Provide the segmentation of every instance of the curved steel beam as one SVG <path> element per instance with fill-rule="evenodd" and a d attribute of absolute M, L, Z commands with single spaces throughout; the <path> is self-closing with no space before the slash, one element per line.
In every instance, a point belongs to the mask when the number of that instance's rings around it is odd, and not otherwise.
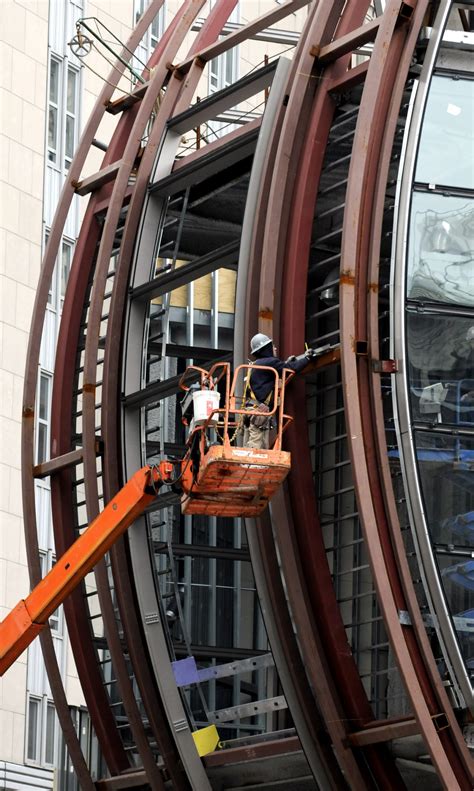
<path fill-rule="evenodd" d="M 151 162 L 153 150 L 158 147 L 164 124 L 168 117 L 177 115 L 188 108 L 202 69 L 202 64 L 198 49 L 204 40 L 199 40 L 194 47 L 195 55 L 185 83 L 179 85 L 181 74 L 179 65 L 171 78 L 140 167 L 138 178 L 143 167 L 147 173 Z M 140 571 L 138 583 L 138 593 L 147 625 L 144 630 L 149 637 L 150 652 L 160 670 L 158 675 L 164 697 L 172 691 L 163 671 L 164 663 L 168 664 L 160 647 L 164 641 L 162 636 L 156 634 L 162 629 L 156 621 L 151 626 L 152 594 L 151 586 L 145 584 L 144 568 L 148 569 L 149 564 L 143 561 L 148 551 L 145 533 L 140 523 L 129 532 L 132 561 Z M 140 244 L 139 260 L 136 276 L 140 279 L 149 277 L 152 243 L 147 227 L 151 221 L 145 217 L 138 233 Z M 181 137 L 171 131 L 161 145 L 158 165 L 161 178 L 171 171 Z M 126 458 L 126 465 L 134 467 L 140 455 L 136 440 L 139 434 L 137 424 L 129 414 L 126 418 L 126 437 L 123 450 Z M 130 225 L 128 218 L 121 250 L 121 266 L 127 267 L 127 262 L 131 254 L 136 234 L 136 217 L 133 197 L 129 209 Z M 169 720 L 177 730 L 176 738 L 182 740 L 186 735 L 181 720 L 177 721 L 175 702 L 169 701 Z M 135 389 L 140 379 L 140 357 L 129 353 L 127 358 L 136 357 L 133 372 L 127 369 L 129 375 L 136 380 Z M 116 329 L 112 336 L 118 338 L 121 308 L 114 304 L 113 313 Z M 139 333 L 142 320 L 132 305 L 132 323 L 137 322 L 130 334 Z M 118 387 L 118 373 L 115 381 L 109 377 L 113 364 L 111 356 L 107 367 L 106 386 Z M 111 416 L 108 431 L 109 438 L 113 435 L 115 419 Z M 208 21 L 213 23 L 215 36 L 219 28 L 211 15 Z M 139 195 L 146 185 L 145 180 L 135 194 Z M 189 760 L 189 751 L 187 747 L 182 760 Z M 125 296 L 117 291 L 117 304 Z M 202 31 L 208 36 L 207 25 Z M 232 42 L 226 41 L 226 45 L 229 49 Z M 231 7 L 227 3 L 227 14 Z M 167 684 L 170 688 L 166 691 Z"/>
<path fill-rule="evenodd" d="M 295 639 L 286 601 L 274 548 L 274 542 L 269 521 L 265 519 L 257 524 L 254 520 L 246 520 L 246 530 L 256 584 L 269 641 L 288 704 L 304 751 L 315 778 L 321 788 L 342 787 L 344 782 L 338 768 L 327 753 L 327 737 L 312 699 L 312 694 Z M 234 353 L 234 367 L 246 360 L 244 341 L 245 335 L 246 300 L 252 281 L 249 277 L 249 258 L 255 229 L 254 222 L 267 164 L 268 144 L 277 129 L 281 129 L 283 100 L 286 91 L 290 62 L 281 60 L 277 67 L 256 148 L 249 185 L 240 247 L 235 310 Z M 277 513 L 287 505 L 277 502 L 271 512 Z M 307 611 L 303 605 L 303 616 Z"/>
<path fill-rule="evenodd" d="M 146 91 L 134 115 L 133 124 L 124 140 L 119 169 L 116 174 L 106 212 L 95 267 L 91 298 L 88 312 L 82 390 L 82 424 L 84 456 L 84 476 L 88 523 L 97 516 L 100 509 L 95 446 L 96 442 L 98 360 L 104 297 L 116 231 L 131 171 L 135 161 L 145 129 L 158 96 L 168 75 L 168 63 L 174 57 L 204 0 L 187 0 L 176 16 L 172 31 L 156 63 Z M 151 782 L 162 784 L 162 780 L 153 758 L 146 738 L 122 651 L 110 591 L 107 569 L 103 560 L 95 569 L 100 604 L 104 622 L 104 628 L 124 706 L 134 738 Z M 182 787 L 183 779 L 175 761 L 172 766 L 175 782 Z M 172 755 L 168 745 L 168 754 Z"/>
<path fill-rule="evenodd" d="M 356 131 L 348 184 L 341 256 L 341 276 L 340 295 L 343 380 L 349 442 L 361 521 L 379 601 L 392 648 L 426 746 L 444 784 L 450 788 L 468 788 L 467 777 L 457 776 L 449 761 L 433 719 L 433 715 L 419 676 L 420 665 L 415 665 L 410 650 L 413 644 L 400 622 L 399 612 L 402 601 L 400 581 L 388 534 L 383 492 L 379 481 L 370 411 L 366 408 L 370 401 L 370 371 L 368 357 L 356 355 L 355 343 L 367 339 L 366 295 L 369 287 L 367 266 L 374 193 L 384 126 L 393 84 L 396 78 L 408 31 L 408 24 L 399 24 L 400 3 L 396 0 L 387 4 L 371 56 Z"/>
<path fill-rule="evenodd" d="M 110 308 L 105 349 L 103 384 L 103 400 L 109 407 L 102 411 L 102 433 L 104 441 L 104 494 L 107 501 L 121 485 L 121 474 L 116 461 L 120 456 L 120 445 L 118 436 L 121 374 L 117 352 L 121 340 L 124 311 L 129 279 L 131 258 L 136 239 L 136 231 L 151 171 L 160 139 L 165 131 L 168 118 L 177 112 L 176 101 L 187 107 L 191 101 L 201 75 L 203 65 L 197 60 L 193 65 L 184 84 L 178 71 L 174 70 L 150 134 L 142 158 L 128 209 Z M 124 542 L 111 550 L 112 565 L 123 623 L 129 636 L 129 643 L 138 682 L 141 686 L 145 706 L 149 705 L 144 693 L 145 675 L 148 689 L 151 680 L 148 662 L 145 667 L 140 661 L 143 650 L 139 651 L 137 644 L 141 643 L 145 636 L 139 627 L 139 620 L 133 604 L 135 597 L 131 587 Z M 235 0 L 216 5 L 193 45 L 192 52 L 216 38 L 235 4 Z M 169 744 L 163 755 L 165 759 L 173 754 Z M 166 739 L 167 743 L 171 737 L 166 727 Z M 165 741 L 162 724 L 161 745 Z M 151 709 L 148 716 L 153 720 L 154 714 Z"/>
<path fill-rule="evenodd" d="M 398 418 L 398 439 L 401 460 L 405 474 L 405 484 L 413 536 L 426 595 L 431 612 L 436 614 L 437 634 L 456 694 L 472 712 L 474 707 L 474 690 L 466 669 L 441 582 L 435 556 L 431 545 L 419 479 L 417 457 L 410 420 L 409 397 L 407 375 L 395 377 L 395 406 Z M 406 353 L 407 344 L 405 320 L 407 242 L 409 223 L 409 208 L 411 204 L 417 148 L 415 144 L 420 134 L 430 85 L 443 35 L 452 6 L 448 1 L 440 4 L 437 16 L 433 21 L 433 28 L 419 80 L 418 87 L 411 118 L 401 180 L 399 200 L 399 220 L 396 235 L 395 260 L 395 276 L 396 298 L 392 299 L 394 348 L 397 355 Z"/>
<path fill-rule="evenodd" d="M 37 370 L 45 309 L 58 249 L 68 212 L 75 190 L 75 182 L 80 177 L 83 165 L 108 102 L 123 72 L 125 65 L 161 6 L 163 0 L 154 0 L 150 5 L 130 37 L 106 82 L 84 131 L 62 192 L 51 230 L 41 272 L 34 306 L 28 347 L 23 399 L 22 444 L 22 486 L 29 571 L 32 584 L 36 584 L 41 578 L 41 573 L 36 535 L 36 516 L 34 504 L 34 482 L 32 475 L 34 456 L 34 407 L 36 392 Z M 77 736 L 70 726 L 70 717 L 55 655 L 50 645 L 44 659 L 50 679 L 55 703 L 73 765 L 84 787 L 89 787 L 90 781 Z M 45 636 L 42 640 L 42 645 L 47 647 L 49 638 Z"/>
<path fill-rule="evenodd" d="M 457 776 L 462 776 L 465 771 L 472 781 L 472 761 L 434 658 L 415 592 L 399 522 L 388 459 L 382 400 L 381 379 L 379 374 L 372 372 L 370 381 L 374 439 L 377 455 L 377 465 L 384 494 L 386 514 L 391 543 L 394 549 L 396 566 L 400 575 L 400 581 L 405 599 L 403 604 L 408 610 L 417 646 L 410 647 L 413 662 L 425 690 L 425 697 L 432 711 L 438 711 L 445 717 L 450 726 L 440 731 L 440 739 Z M 418 35 L 426 13 L 426 4 L 418 2 L 403 53 L 399 61 L 397 76 L 393 84 L 389 109 L 387 113 L 374 194 L 374 205 L 370 235 L 368 283 L 378 283 L 384 202 L 392 147 L 400 105 Z M 375 360 L 380 353 L 378 293 L 376 289 L 369 287 L 367 295 L 369 358 Z M 418 650 L 421 656 L 416 656 Z"/>
<path fill-rule="evenodd" d="M 312 224 L 314 201 L 297 204 L 302 214 L 299 223 L 292 211 L 294 203 L 292 195 L 304 140 L 304 133 L 312 110 L 314 92 L 322 81 L 324 87 L 343 73 L 347 65 L 347 59 L 321 77 L 318 73 L 318 66 L 309 52 L 304 52 L 294 82 L 290 85 L 287 115 L 278 148 L 270 197 L 263 215 L 266 229 L 263 247 L 260 295 L 259 328 L 274 335 L 278 333 L 279 304 L 273 305 L 273 296 L 283 293 L 279 284 L 282 278 L 283 262 L 289 252 L 285 244 L 290 225 L 289 215 L 298 226 L 298 234 L 306 222 L 303 233 L 307 238 Z M 345 717 L 333 716 L 342 703 L 329 682 L 322 690 L 319 683 L 320 669 L 325 667 L 325 658 L 317 669 L 313 657 L 318 651 L 312 638 L 304 628 L 302 615 L 299 635 L 305 660 L 306 671 L 311 674 L 313 686 L 322 694 L 318 701 L 323 708 L 339 761 L 355 784 L 362 788 L 371 782 L 363 763 L 359 765 L 355 756 L 347 746 L 347 726 L 343 725 Z M 362 723 L 373 717 L 347 645 L 347 639 L 335 601 L 323 546 L 313 534 L 309 542 L 309 529 L 311 524 L 317 524 L 316 512 L 313 505 L 312 519 L 297 519 L 295 525 L 299 534 L 304 534 L 304 524 L 308 530 L 304 544 L 307 553 L 302 561 L 304 565 L 309 557 L 313 557 L 318 543 L 322 551 L 318 559 L 327 575 L 326 588 L 329 593 L 324 604 L 332 603 L 329 611 L 336 618 L 332 622 L 331 641 L 338 635 L 339 644 L 334 656 L 341 662 L 345 656 L 351 675 L 341 674 L 348 697 L 355 696 L 358 702 L 351 713 L 353 719 L 358 714 Z M 330 39 L 339 20 L 326 9 L 320 16 L 315 15 L 313 25 L 308 36 L 316 51 Z M 332 100 L 327 98 L 318 107 L 324 114 L 317 132 L 320 156 L 311 172 L 314 177 L 320 166 L 333 109 Z M 308 465 L 299 454 L 298 494 L 299 502 L 306 501 L 306 508 L 311 500 L 312 484 L 308 452 Z M 338 38 L 362 21 L 368 4 L 360 4 L 349 7 L 337 31 Z M 277 508 L 276 527 L 276 538 L 285 542 L 285 546 L 291 545 L 291 522 L 289 514 Z M 392 784 L 401 782 L 394 770 L 389 771 L 387 763 L 374 757 L 374 766 L 378 764 L 380 775 Z M 307 249 L 295 259 L 294 272 L 300 283 L 305 283 L 305 268 L 308 254 Z M 292 609 L 297 620 L 302 605 L 308 607 L 309 601 L 299 598 L 293 602 Z M 318 581 L 319 594 L 321 590 L 321 581 L 319 572 L 306 576 L 311 589 L 315 587 L 311 580 Z M 287 572 L 286 583 L 290 597 L 294 576 Z M 295 312 L 299 310 L 298 328 L 302 316 L 300 300 L 293 302 Z M 283 567 L 289 560 L 289 555 L 281 552 Z M 317 181 L 309 188 L 316 191 Z M 306 619 L 313 617 L 309 609 Z M 308 156 L 304 166 L 309 167 Z M 314 138 L 309 135 L 312 144 Z"/>

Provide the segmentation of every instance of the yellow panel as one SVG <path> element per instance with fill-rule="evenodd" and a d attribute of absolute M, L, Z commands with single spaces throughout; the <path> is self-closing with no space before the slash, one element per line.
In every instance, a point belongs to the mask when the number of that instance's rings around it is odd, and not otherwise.
<path fill-rule="evenodd" d="M 211 725 L 192 733 L 199 756 L 201 757 L 214 751 L 218 744 L 220 738 L 215 725 Z"/>

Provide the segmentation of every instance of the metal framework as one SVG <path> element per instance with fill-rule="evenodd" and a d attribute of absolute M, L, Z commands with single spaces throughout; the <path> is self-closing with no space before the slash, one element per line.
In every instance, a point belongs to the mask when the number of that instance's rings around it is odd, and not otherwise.
<path fill-rule="evenodd" d="M 450 697 L 427 621 L 428 593 L 420 589 L 420 569 L 400 502 L 406 495 L 392 469 L 387 446 L 395 409 L 387 397 L 403 366 L 390 358 L 387 343 L 395 190 L 404 135 L 426 50 L 420 31 L 430 24 L 441 32 L 457 12 L 448 1 L 392 0 L 372 11 L 367 0 L 327 3 L 291 0 L 220 38 L 237 0 L 217 0 L 205 21 L 195 22 L 205 0 L 186 0 L 160 41 L 144 73 L 145 82 L 120 99 L 114 93 L 128 61 L 163 3 L 152 0 L 110 73 L 84 131 L 63 190 L 48 241 L 33 315 L 23 401 L 22 479 L 25 526 L 31 583 L 40 581 L 34 479 L 50 476 L 56 550 L 62 554 L 137 468 L 183 445 L 176 414 L 177 382 L 187 360 L 205 365 L 233 356 L 235 366 L 245 362 L 250 336 L 258 329 L 276 339 L 282 356 L 328 341 L 340 345 L 330 364 L 293 383 L 287 397 L 296 420 L 286 442 L 294 460 L 293 472 L 263 517 L 245 522 L 179 515 L 176 500 L 138 520 L 95 569 L 95 581 L 74 591 L 64 606 L 69 637 L 84 695 L 108 774 L 94 784 L 73 726 L 50 634 L 41 635 L 44 658 L 67 750 L 81 789 L 148 786 L 154 789 L 230 787 L 231 779 L 291 789 L 302 778 L 320 788 L 414 788 L 431 770 L 445 789 L 472 789 L 474 772 L 462 727 L 469 729 L 471 700 Z M 63 227 L 74 193 L 88 201 L 71 268 L 57 345 L 51 419 L 51 461 L 34 465 L 35 393 L 43 320 Z M 305 5 L 308 14 L 290 60 L 278 55 L 204 101 L 194 100 L 208 63 L 254 37 L 271 40 L 267 29 Z M 105 111 L 118 118 L 98 173 L 83 175 L 85 160 Z M 191 733 L 209 722 L 222 722 L 222 749 L 201 760 Z M 195 25 L 198 30 L 185 61 L 173 63 L 182 42 Z M 190 658 L 204 667 L 178 684 L 176 674 Z M 236 272 L 235 311 L 221 309 L 222 289 L 232 290 Z M 194 304 L 204 275 L 211 279 L 203 303 Z M 230 109 L 235 123 L 229 131 L 219 127 Z"/>

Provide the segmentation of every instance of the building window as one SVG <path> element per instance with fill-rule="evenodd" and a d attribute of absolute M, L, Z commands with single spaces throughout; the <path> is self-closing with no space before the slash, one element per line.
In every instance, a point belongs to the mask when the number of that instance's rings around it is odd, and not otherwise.
<path fill-rule="evenodd" d="M 39 377 L 38 392 L 37 425 L 37 442 L 36 463 L 40 464 L 49 458 L 49 437 L 50 415 L 51 377 L 47 374 L 42 372 Z"/>
<path fill-rule="evenodd" d="M 57 732 L 56 713 L 54 703 L 45 696 L 43 697 L 28 695 L 27 733 L 26 744 L 26 761 L 49 767 L 56 765 L 56 743 Z"/>
<path fill-rule="evenodd" d="M 40 747 L 39 743 L 41 699 L 32 697 L 29 697 L 28 706 L 27 740 L 27 759 L 34 762 L 37 762 L 39 758 Z"/>
<path fill-rule="evenodd" d="M 54 637 L 63 637 L 63 609 L 60 605 L 49 618 L 49 625 Z M 46 576 L 55 564 L 56 560 L 54 553 L 51 549 L 47 551 L 48 552 L 40 550 L 40 562 L 42 579 Z"/>
<path fill-rule="evenodd" d="M 48 296 L 48 304 L 52 309 L 60 312 L 62 311 L 72 260 L 74 249 L 74 242 L 64 237 L 60 247 L 60 251 L 51 283 L 51 287 Z M 49 236 L 46 232 L 45 244 Z"/>
<path fill-rule="evenodd" d="M 73 242 L 69 240 L 63 239 L 61 250 L 61 254 L 59 278 L 60 310 L 62 310 L 66 291 L 67 283 L 71 266 L 73 251 Z"/>
<path fill-rule="evenodd" d="M 48 119 L 48 158 L 50 162 L 56 163 L 59 143 L 59 127 L 58 120 L 60 88 L 60 63 L 55 59 L 51 57 L 50 64 L 50 77 L 49 96 Z"/>
<path fill-rule="evenodd" d="M 48 133 L 48 160 L 59 168 L 62 163 L 65 170 L 69 169 L 74 153 L 78 132 L 79 83 L 80 79 L 79 71 L 68 63 L 67 59 L 61 59 L 53 55 L 50 57 L 49 76 Z"/>
<path fill-rule="evenodd" d="M 213 93 L 231 85 L 237 80 L 237 74 L 238 70 L 237 63 L 237 52 L 235 47 L 210 61 L 209 66 L 209 92 Z"/>
<path fill-rule="evenodd" d="M 208 71 L 208 88 L 210 94 L 217 92 L 233 84 L 238 78 L 238 47 L 234 47 L 209 62 Z M 235 128 L 233 124 L 220 121 L 210 121 L 207 125 L 207 132 L 210 133 L 209 140 L 216 136 L 230 132 Z M 239 4 L 237 4 L 230 17 L 229 22 L 237 24 L 240 20 Z M 215 4 L 213 0 L 211 7 Z"/>
<path fill-rule="evenodd" d="M 44 762 L 51 765 L 55 765 L 55 756 L 56 714 L 54 704 L 48 701 L 46 707 L 46 717 L 45 740 L 45 749 Z"/>
<path fill-rule="evenodd" d="M 65 154 L 64 165 L 65 169 L 69 169 L 74 153 L 76 143 L 77 127 L 78 93 L 78 88 L 79 80 L 77 71 L 69 66 L 67 70 L 66 112 L 65 115 Z"/>
<path fill-rule="evenodd" d="M 165 13 L 165 2 L 147 30 L 136 51 L 136 55 L 132 62 L 132 66 L 137 73 L 141 73 L 157 45 L 164 31 Z M 150 0 L 135 0 L 134 7 L 134 24 L 136 25 L 138 21 L 150 3 Z"/>

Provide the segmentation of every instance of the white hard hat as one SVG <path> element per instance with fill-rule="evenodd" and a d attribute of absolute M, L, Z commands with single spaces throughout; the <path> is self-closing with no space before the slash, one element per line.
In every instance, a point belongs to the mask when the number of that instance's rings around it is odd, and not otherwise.
<path fill-rule="evenodd" d="M 262 333 L 258 333 L 252 337 L 250 344 L 251 354 L 254 354 L 266 346 L 272 343 L 272 339 L 266 335 Z"/>

